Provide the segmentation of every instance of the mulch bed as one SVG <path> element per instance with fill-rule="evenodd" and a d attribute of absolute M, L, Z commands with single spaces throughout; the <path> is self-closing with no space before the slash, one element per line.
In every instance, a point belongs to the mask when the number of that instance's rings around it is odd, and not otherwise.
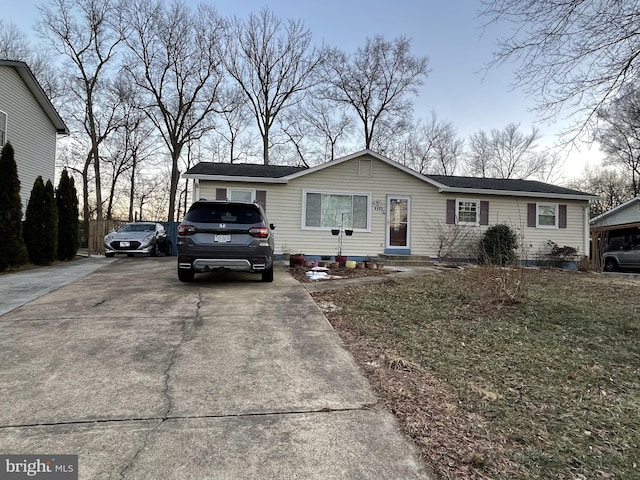
<path fill-rule="evenodd" d="M 331 276 L 337 276 L 342 278 L 332 279 L 329 281 L 345 279 L 358 278 L 372 276 L 380 276 L 392 273 L 392 270 L 388 269 L 371 269 L 363 268 L 350 269 L 343 267 L 336 268 L 331 268 L 326 272 Z M 293 277 L 297 280 L 302 283 L 322 281 L 328 281 L 326 280 L 311 280 L 306 274 L 306 272 L 310 271 L 312 267 L 294 266 L 289 269 Z"/>

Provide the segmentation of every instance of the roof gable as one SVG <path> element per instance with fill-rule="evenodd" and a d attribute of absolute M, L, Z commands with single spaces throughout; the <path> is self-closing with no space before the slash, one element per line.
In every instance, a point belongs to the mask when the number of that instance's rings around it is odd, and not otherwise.
<path fill-rule="evenodd" d="M 14 68 L 29 90 L 41 107 L 55 128 L 58 134 L 68 135 L 70 133 L 65 123 L 58 113 L 27 64 L 21 61 L 7 60 L 0 59 L 0 67 L 5 67 Z"/>

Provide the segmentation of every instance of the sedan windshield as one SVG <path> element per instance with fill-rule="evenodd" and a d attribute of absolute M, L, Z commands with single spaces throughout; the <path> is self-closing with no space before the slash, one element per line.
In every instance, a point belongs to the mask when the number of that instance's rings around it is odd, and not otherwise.
<path fill-rule="evenodd" d="M 126 224 L 118 229 L 118 232 L 151 232 L 155 231 L 155 226 L 152 224 Z"/>

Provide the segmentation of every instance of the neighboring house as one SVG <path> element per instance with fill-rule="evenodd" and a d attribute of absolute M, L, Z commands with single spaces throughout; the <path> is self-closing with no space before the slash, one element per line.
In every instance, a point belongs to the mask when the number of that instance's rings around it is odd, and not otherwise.
<path fill-rule="evenodd" d="M 620 249 L 626 244 L 631 243 L 640 239 L 640 196 L 638 196 L 592 219 L 590 223 L 591 229 L 592 245 L 601 245 L 601 247 L 594 250 L 593 254 L 595 262 L 599 260 L 599 255 L 604 251 L 608 249 Z"/>
<path fill-rule="evenodd" d="M 423 175 L 370 150 L 364 150 L 312 168 L 239 164 L 201 163 L 188 170 L 182 177 L 193 180 L 193 198 L 243 200 L 256 201 L 264 206 L 270 222 L 276 225 L 276 253 L 303 253 L 314 256 L 336 255 L 337 241 L 330 231 L 336 228 L 353 229 L 353 235 L 343 237 L 343 254 L 353 258 L 389 254 L 421 255 L 433 258 L 452 257 L 475 257 L 474 248 L 483 233 L 490 225 L 505 223 L 512 226 L 520 238 L 524 260 L 533 260 L 546 249 L 548 241 L 576 248 L 581 255 L 589 255 L 589 201 L 596 197 L 582 192 L 534 181 Z"/>
<path fill-rule="evenodd" d="M 0 149 L 8 141 L 13 146 L 21 188 L 20 193 L 24 212 L 25 210 L 36 178 L 41 175 L 45 182 L 49 180 L 54 182 L 57 136 L 69 134 L 68 128 L 55 109 L 26 63 L 12 60 L 0 60 Z"/>

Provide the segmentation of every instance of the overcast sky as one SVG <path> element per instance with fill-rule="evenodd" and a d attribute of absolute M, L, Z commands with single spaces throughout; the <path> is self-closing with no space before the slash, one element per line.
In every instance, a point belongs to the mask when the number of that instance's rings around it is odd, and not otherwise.
<path fill-rule="evenodd" d="M 414 118 L 427 118 L 433 110 L 439 119 L 451 121 L 463 139 L 478 130 L 501 129 L 511 122 L 520 123 L 522 132 L 528 132 L 539 119 L 533 111 L 534 101 L 510 86 L 513 65 L 509 65 L 487 72 L 483 70 L 495 48 L 495 39 L 507 31 L 505 26 L 493 26 L 483 30 L 483 19 L 477 17 L 478 0 L 396 0 L 393 4 L 388 0 L 326 0 L 311 2 L 304 0 L 223 0 L 213 3 L 222 15 L 245 17 L 250 12 L 257 12 L 267 4 L 280 18 L 302 19 L 313 34 L 315 42 L 338 47 L 348 53 L 363 45 L 366 38 L 379 34 L 390 40 L 403 34 L 411 39 L 413 54 L 428 57 L 430 73 L 414 103 Z M 47 2 L 33 0 L 0 0 L 0 10 L 5 21 L 14 23 L 27 34 L 33 34 L 32 28 L 39 14 L 36 6 Z M 598 163 L 601 157 L 595 145 L 590 151 L 586 145 L 580 152 L 573 152 L 565 165 L 565 175 L 569 177 L 578 176 L 587 163 L 591 165 Z M 535 124 L 544 136 L 540 144 L 551 145 L 556 139 L 556 134 L 568 123 L 561 119 L 552 124 L 544 120 Z M 194 0 L 190 0 L 186 3 L 201 3 Z"/>

